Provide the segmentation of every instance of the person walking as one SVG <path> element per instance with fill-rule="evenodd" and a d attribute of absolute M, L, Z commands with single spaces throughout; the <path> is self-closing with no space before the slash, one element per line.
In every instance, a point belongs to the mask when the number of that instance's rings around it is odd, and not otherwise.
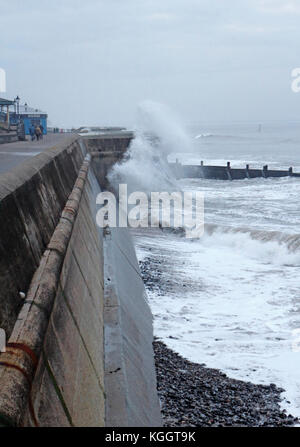
<path fill-rule="evenodd" d="M 29 133 L 31 137 L 31 141 L 34 141 L 35 137 L 35 128 L 33 124 L 32 124 L 29 129 Z"/>
<path fill-rule="evenodd" d="M 36 126 L 35 130 L 35 134 L 36 136 L 38 142 L 41 136 L 41 130 L 39 126 Z"/>
<path fill-rule="evenodd" d="M 41 133 L 40 138 L 43 139 L 44 132 L 44 128 L 42 124 L 38 127 L 40 127 Z"/>

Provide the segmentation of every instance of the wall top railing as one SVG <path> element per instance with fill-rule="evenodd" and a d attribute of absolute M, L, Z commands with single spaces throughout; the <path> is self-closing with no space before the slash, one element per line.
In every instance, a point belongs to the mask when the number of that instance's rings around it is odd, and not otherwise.
<path fill-rule="evenodd" d="M 300 177 L 300 173 L 294 173 L 292 166 L 287 170 L 277 170 L 269 169 L 268 165 L 263 166 L 262 169 L 256 168 L 250 168 L 250 164 L 246 164 L 245 168 L 232 168 L 229 160 L 226 166 L 219 166 L 205 165 L 203 161 L 201 161 L 200 165 L 185 165 L 180 163 L 177 158 L 175 163 L 169 163 L 169 165 L 175 174 L 176 178 L 197 178 L 208 179 L 231 180 L 249 179 L 253 178 L 286 177 Z"/>

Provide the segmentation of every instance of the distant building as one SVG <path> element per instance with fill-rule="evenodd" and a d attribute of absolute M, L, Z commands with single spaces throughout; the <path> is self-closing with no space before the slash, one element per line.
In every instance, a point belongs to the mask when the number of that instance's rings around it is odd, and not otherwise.
<path fill-rule="evenodd" d="M 25 134 L 29 136 L 29 130 L 32 125 L 37 126 L 42 125 L 44 129 L 43 133 L 47 135 L 47 121 L 48 117 L 47 113 L 37 109 L 31 108 L 27 104 L 23 105 L 19 105 L 17 110 L 13 110 L 15 111 L 10 113 L 10 123 L 13 125 L 18 123 L 19 118 L 23 122 L 25 130 Z"/>
<path fill-rule="evenodd" d="M 17 126 L 20 120 L 24 124 L 25 134 L 29 136 L 29 130 L 32 125 L 37 126 L 42 125 L 44 129 L 44 134 L 47 134 L 47 121 L 48 117 L 47 113 L 40 110 L 30 107 L 26 104 L 22 105 L 15 101 L 11 101 L 3 99 L 0 99 L 0 122 L 5 122 L 9 126 Z"/>

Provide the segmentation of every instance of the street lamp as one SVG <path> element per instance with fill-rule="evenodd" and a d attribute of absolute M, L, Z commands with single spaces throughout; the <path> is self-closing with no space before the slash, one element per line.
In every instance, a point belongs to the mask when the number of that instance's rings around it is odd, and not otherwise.
<path fill-rule="evenodd" d="M 15 99 L 15 102 L 17 106 L 17 117 L 19 122 L 20 118 L 20 113 L 19 115 L 20 110 L 19 106 L 20 102 L 20 98 L 18 95 Z"/>

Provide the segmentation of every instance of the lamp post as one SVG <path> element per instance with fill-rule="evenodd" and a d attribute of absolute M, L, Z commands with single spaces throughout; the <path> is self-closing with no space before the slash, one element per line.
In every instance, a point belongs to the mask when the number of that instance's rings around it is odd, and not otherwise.
<path fill-rule="evenodd" d="M 20 110 L 19 106 L 20 102 L 20 98 L 18 95 L 15 99 L 15 101 L 17 109 L 17 119 L 19 123 L 20 119 L 20 112 L 19 114 Z"/>

